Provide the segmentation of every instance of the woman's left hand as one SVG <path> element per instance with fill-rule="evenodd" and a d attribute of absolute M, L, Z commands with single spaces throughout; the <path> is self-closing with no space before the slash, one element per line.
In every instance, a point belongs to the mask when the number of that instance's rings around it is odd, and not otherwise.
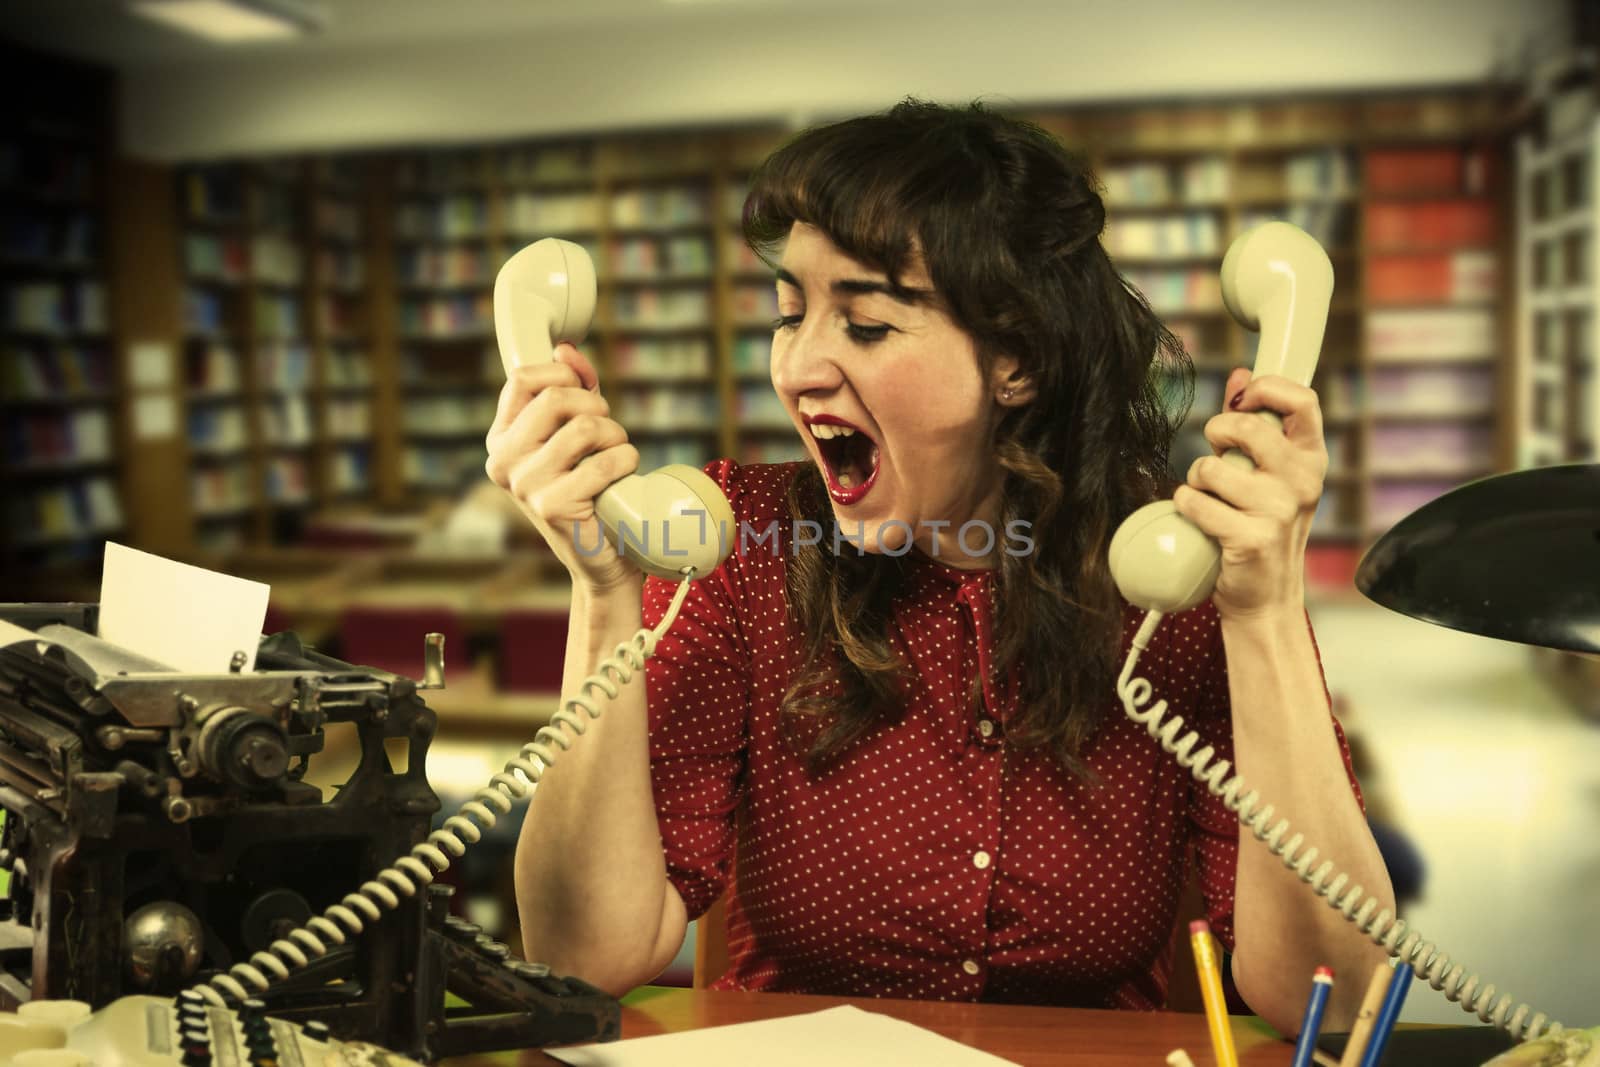
<path fill-rule="evenodd" d="M 1252 379 L 1248 370 L 1237 368 L 1226 382 L 1227 410 L 1206 422 L 1205 435 L 1216 454 L 1196 460 L 1173 498 L 1176 509 L 1222 545 L 1222 567 L 1212 598 L 1221 616 L 1239 618 L 1303 607 L 1305 549 L 1328 467 L 1320 406 L 1315 391 L 1274 374 Z M 1224 462 L 1219 456 L 1236 446 L 1255 462 L 1254 470 Z M 1253 412 L 1273 410 L 1284 419 L 1281 431 Z"/>

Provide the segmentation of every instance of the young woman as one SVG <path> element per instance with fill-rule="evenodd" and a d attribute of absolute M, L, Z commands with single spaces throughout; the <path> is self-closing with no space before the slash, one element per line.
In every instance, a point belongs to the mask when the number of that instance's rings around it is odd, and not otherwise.
<path fill-rule="evenodd" d="M 689 921 L 729 893 L 731 967 L 722 987 L 1154 1009 L 1163 1005 L 1176 906 L 1193 854 L 1213 929 L 1231 953 L 1236 984 L 1250 1006 L 1286 1034 L 1296 1028 L 1315 965 L 1363 975 L 1383 955 L 1256 844 L 1240 844 L 1238 822 L 1123 714 L 1114 681 L 1140 614 L 1120 600 L 1107 569 L 1108 540 L 1125 514 L 1175 488 L 1164 474 L 1174 427 L 1157 394 L 1157 371 L 1193 380 L 1183 349 L 1118 274 L 1099 243 L 1105 212 L 1088 169 L 1041 130 L 977 107 L 947 108 L 909 101 L 888 112 L 814 129 L 777 151 L 757 173 L 745 209 L 746 238 L 778 268 L 772 383 L 806 445 L 810 463 L 769 466 L 710 465 L 741 525 L 728 561 L 698 583 L 648 668 L 647 686 L 628 686 L 544 779 L 523 828 L 515 872 L 528 954 L 618 992 L 653 977 L 674 957 Z M 1251 454 L 1254 472 L 1201 458 L 1175 492 L 1177 508 L 1223 544 L 1224 567 L 1211 602 L 1165 620 L 1139 666 L 1158 692 L 1303 833 L 1384 902 L 1391 895 L 1330 706 L 1303 603 L 1303 553 L 1327 463 L 1316 396 L 1306 388 L 1237 369 L 1227 381 L 1228 410 L 1206 424 L 1210 444 Z M 511 492 L 572 573 L 573 597 L 564 675 L 569 692 L 623 640 L 660 618 L 674 590 L 596 544 L 595 494 L 638 464 L 583 355 L 564 345 L 554 365 L 521 368 L 507 384 L 488 440 L 490 477 Z M 1338 983 L 1328 1026 L 1353 1017 L 1360 983 Z M 1262 408 L 1285 416 L 1281 433 L 1249 413 Z"/>

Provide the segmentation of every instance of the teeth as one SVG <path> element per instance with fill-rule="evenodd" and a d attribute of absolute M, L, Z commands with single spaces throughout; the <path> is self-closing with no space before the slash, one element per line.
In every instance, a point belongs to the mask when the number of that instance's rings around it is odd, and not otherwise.
<path fill-rule="evenodd" d="M 826 424 L 811 424 L 810 429 L 814 437 L 818 439 L 831 439 L 837 437 L 846 437 L 854 435 L 857 431 L 849 427 Z"/>

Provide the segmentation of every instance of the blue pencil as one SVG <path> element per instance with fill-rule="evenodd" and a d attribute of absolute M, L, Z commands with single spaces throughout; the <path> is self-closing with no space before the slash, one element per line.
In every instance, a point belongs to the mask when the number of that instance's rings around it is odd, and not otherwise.
<path fill-rule="evenodd" d="M 1313 985 L 1296 1045 L 1292 1067 L 1310 1067 L 1313 1063 L 1313 1051 L 1334 979 L 1333 969 L 1320 965 L 1314 970 Z"/>
<path fill-rule="evenodd" d="M 1396 1023 L 1413 977 L 1413 971 L 1397 958 L 1393 963 L 1394 972 L 1384 1002 L 1375 1022 L 1370 1040 L 1360 1067 L 1378 1067 L 1385 1047 Z"/>

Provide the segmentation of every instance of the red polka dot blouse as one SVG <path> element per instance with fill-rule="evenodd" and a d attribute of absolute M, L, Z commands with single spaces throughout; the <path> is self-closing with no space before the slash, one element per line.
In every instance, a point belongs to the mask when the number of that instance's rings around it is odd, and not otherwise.
<path fill-rule="evenodd" d="M 669 877 L 695 919 L 728 890 L 730 968 L 715 988 L 1152 1009 L 1163 1006 L 1171 959 L 1169 946 L 1192 843 L 1213 932 L 1230 950 L 1238 822 L 1125 715 L 1113 690 L 1105 694 L 1112 713 L 1082 756 L 1100 780 L 1093 785 L 1069 775 L 1047 753 L 1006 744 L 1006 694 L 990 684 L 992 576 L 918 556 L 910 586 L 896 604 L 891 641 L 916 673 L 904 719 L 872 730 L 823 776 L 812 776 L 779 734 L 779 704 L 803 656 L 785 606 L 785 556 L 750 537 L 713 576 L 698 582 L 647 668 L 652 782 Z M 1232 754 L 1228 681 L 1217 614 L 1210 604 L 1165 619 L 1138 671 L 1226 759 Z M 724 460 L 706 468 L 727 493 L 738 521 L 756 532 L 789 519 L 783 496 L 796 465 L 741 467 Z M 645 624 L 657 624 L 675 588 L 674 582 L 646 580 Z M 1123 622 L 1123 656 L 1142 613 L 1130 607 Z M 966 699 L 975 675 L 985 679 L 982 708 Z"/>

